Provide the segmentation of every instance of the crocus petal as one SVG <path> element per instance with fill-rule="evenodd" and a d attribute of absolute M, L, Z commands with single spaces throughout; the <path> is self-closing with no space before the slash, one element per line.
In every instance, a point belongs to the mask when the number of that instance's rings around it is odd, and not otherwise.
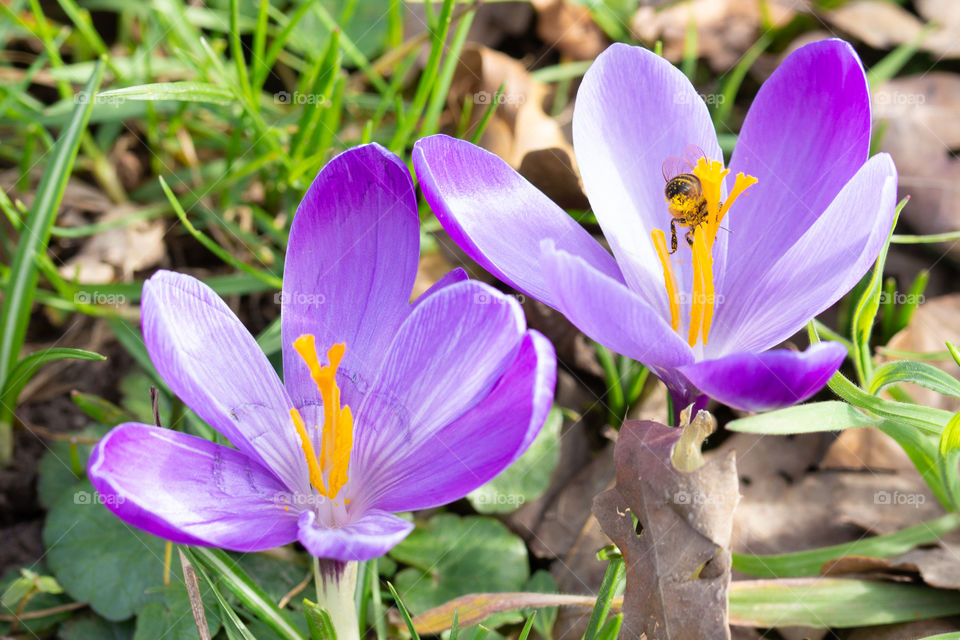
<path fill-rule="evenodd" d="M 681 367 L 680 371 L 692 384 L 711 397 L 733 408 L 751 411 L 763 411 L 792 405 L 804 401 L 823 387 L 840 366 L 846 355 L 846 349 L 837 342 L 812 344 L 806 351 L 774 350 L 761 353 L 735 353 L 719 359 L 703 361 Z"/>
<path fill-rule="evenodd" d="M 357 520 L 340 528 L 328 528 L 316 525 L 316 517 L 313 511 L 302 511 L 299 520 L 299 531 L 298 538 L 302 545 L 315 557 L 337 560 L 344 562 L 369 560 L 383 555 L 406 537 L 414 527 L 412 523 L 384 511 L 370 510 Z"/>
<path fill-rule="evenodd" d="M 589 337 L 614 351 L 639 361 L 652 368 L 665 383 L 673 387 L 683 386 L 683 381 L 677 379 L 674 368 L 694 361 L 693 351 L 645 300 L 622 284 L 604 275 L 579 258 L 557 249 L 547 241 L 542 248 L 541 259 L 545 276 L 559 302 L 559 309 L 569 320 Z"/>
<path fill-rule="evenodd" d="M 531 330 L 525 335 L 517 357 L 487 396 L 458 419 L 425 438 L 418 437 L 419 446 L 404 447 L 384 466 L 363 478 L 364 498 L 377 508 L 393 512 L 432 508 L 461 498 L 498 474 L 524 452 L 539 432 L 553 401 L 556 372 L 556 360 L 553 347 L 543 335 Z"/>
<path fill-rule="evenodd" d="M 468 142 L 441 135 L 435 135 L 416 141 L 413 153 L 414 166 L 426 199 L 450 236 L 467 254 L 499 279 L 549 305 L 556 306 L 540 272 L 537 258 L 541 241 L 549 237 L 563 250 L 581 257 L 612 278 L 620 279 L 619 269 L 610 254 L 565 212 L 497 156 Z"/>
<path fill-rule="evenodd" d="M 297 407 L 319 402 L 319 394 L 306 366 L 291 344 L 302 334 L 314 334 L 322 363 L 327 349 L 335 343 L 346 343 L 346 351 L 338 372 L 344 404 L 354 404 L 371 381 L 377 362 L 408 312 L 408 302 L 417 270 L 419 239 L 416 197 L 408 170 L 399 158 L 376 143 L 352 148 L 330 161 L 317 176 L 298 208 L 291 229 L 283 278 L 282 327 L 284 381 Z"/>
<path fill-rule="evenodd" d="M 142 326 L 146 348 L 161 377 L 180 398 L 204 420 L 220 432 L 238 449 L 270 469 L 293 491 L 309 491 L 305 461 L 288 412 L 292 405 L 276 373 L 255 340 L 220 297 L 205 284 L 190 276 L 160 270 L 143 285 Z"/>
<path fill-rule="evenodd" d="M 614 44 L 601 53 L 585 75 L 578 91 L 573 120 L 574 146 L 586 193 L 628 285 L 642 296 L 663 317 L 669 317 L 661 269 L 651 238 L 652 229 L 669 229 L 670 217 L 664 198 L 663 162 L 670 156 L 680 156 L 688 144 L 698 145 L 710 159 L 722 160 L 722 155 L 706 105 L 683 73 L 666 60 L 645 49 L 621 44 Z M 677 276 L 682 290 L 689 290 L 689 265 L 677 265 Z"/>
<path fill-rule="evenodd" d="M 179 543 L 220 547 L 240 551 L 259 551 L 290 543 L 297 538 L 297 514 L 292 495 L 271 472 L 241 452 L 197 437 L 166 429 L 134 423 L 124 423 L 111 430 L 93 449 L 88 465 L 88 475 L 106 506 L 124 521 L 157 536 Z"/>
<path fill-rule="evenodd" d="M 517 300 L 477 281 L 466 281 L 443 288 L 417 306 L 399 330 L 393 343 L 381 358 L 382 368 L 357 413 L 353 463 L 356 469 L 380 467 L 395 456 L 399 448 L 416 447 L 439 428 L 453 421 L 487 395 L 514 358 L 525 329 L 524 315 Z"/>
<path fill-rule="evenodd" d="M 462 268 L 458 267 L 450 271 L 438 280 L 432 285 L 421 295 L 412 302 L 411 310 L 423 302 L 431 295 L 451 285 L 467 280 L 469 277 L 466 271 Z"/>
<path fill-rule="evenodd" d="M 897 198 L 897 172 L 892 160 L 887 154 L 876 154 L 864 165 L 802 237 L 772 264 L 763 269 L 758 267 L 751 281 L 751 287 L 740 291 L 738 298 L 726 293 L 715 322 L 717 329 L 710 339 L 727 352 L 742 351 L 762 351 L 778 344 L 802 328 L 809 320 L 828 308 L 855 285 L 875 261 L 890 231 Z"/>
<path fill-rule="evenodd" d="M 827 40 L 807 45 L 793 52 L 761 87 L 744 121 L 730 164 L 731 174 L 742 171 L 759 179 L 732 208 L 724 223 L 728 230 L 728 261 L 723 288 L 719 293 L 731 298 L 742 296 L 754 286 L 758 268 L 771 264 L 810 227 L 867 159 L 871 134 L 869 87 L 861 64 L 851 44 L 839 40 Z"/>

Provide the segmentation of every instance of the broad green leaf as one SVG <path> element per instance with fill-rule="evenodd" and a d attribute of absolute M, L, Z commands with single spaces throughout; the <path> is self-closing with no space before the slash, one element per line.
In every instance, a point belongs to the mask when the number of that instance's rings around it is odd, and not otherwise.
<path fill-rule="evenodd" d="M 129 620 L 121 622 L 111 622 L 89 611 L 72 615 L 69 619 L 58 628 L 57 637 L 61 640 L 131 640 L 134 632 L 135 620 Z"/>
<path fill-rule="evenodd" d="M 937 519 L 898 531 L 892 534 L 870 537 L 847 543 L 793 553 L 768 555 L 733 554 L 733 568 L 748 575 L 765 578 L 787 578 L 819 575 L 823 564 L 838 558 L 852 555 L 885 558 L 905 553 L 916 546 L 934 543 L 938 538 L 960 526 L 960 515 L 949 514 Z"/>
<path fill-rule="evenodd" d="M 81 469 L 85 467 L 93 445 L 86 442 L 76 444 L 66 441 L 58 440 L 49 443 L 38 465 L 37 492 L 39 504 L 47 509 L 51 509 L 64 493 L 72 493 L 79 488 L 81 480 L 74 472 L 71 460 L 71 448 L 75 447 L 75 454 Z M 100 438 L 107 430 L 101 425 L 91 425 L 83 430 L 74 434 L 85 441 Z"/>
<path fill-rule="evenodd" d="M 867 415 L 844 402 L 834 401 L 825 401 L 799 405 L 735 420 L 725 425 L 728 430 L 741 432 L 780 435 L 841 430 L 875 424 L 880 421 Z"/>
<path fill-rule="evenodd" d="M 163 562 L 165 542 L 130 526 L 120 520 L 101 503 L 102 498 L 93 488 L 89 481 L 84 480 L 72 491 L 66 491 L 57 499 L 48 514 L 43 533 L 49 567 L 69 595 L 78 601 L 87 602 L 95 612 L 112 621 L 123 620 L 140 611 L 150 602 L 163 604 Z M 175 567 L 170 579 L 179 580 L 179 567 Z"/>
<path fill-rule="evenodd" d="M 730 623 L 737 626 L 766 627 L 799 626 L 817 628 L 854 628 L 954 615 L 960 613 L 960 601 L 955 592 L 901 583 L 817 577 L 776 580 L 738 581 L 731 584 L 729 601 Z"/>
<path fill-rule="evenodd" d="M 415 613 L 425 611 L 464 594 L 482 592 L 520 591 L 529 579 L 529 566 L 526 545 L 500 522 L 487 517 L 473 516 L 461 518 L 453 514 L 444 513 L 435 516 L 425 522 L 418 522 L 417 528 L 402 542 L 393 549 L 390 554 L 395 560 L 412 566 L 400 571 L 395 577 L 394 584 L 409 609 Z"/>
<path fill-rule="evenodd" d="M 875 395 L 885 386 L 901 383 L 912 383 L 917 384 L 945 395 L 960 397 L 960 382 L 945 372 L 927 363 L 902 360 L 884 364 L 875 371 L 869 385 L 869 392 Z"/>
<path fill-rule="evenodd" d="M 108 104 L 119 104 L 126 100 L 147 101 L 167 100 L 181 102 L 195 102 L 219 104 L 230 104 L 236 102 L 234 92 L 229 89 L 213 84 L 198 82 L 170 82 L 168 83 L 152 83 L 101 92 L 96 97 L 97 101 Z"/>
<path fill-rule="evenodd" d="M 137 617 L 135 632 L 133 640 L 195 640 L 199 637 L 196 623 L 191 613 L 191 606 L 187 590 L 182 583 L 171 581 L 170 585 L 162 590 L 164 599 L 146 604 L 139 613 Z M 211 598 L 204 598 L 211 601 L 204 606 L 208 629 L 212 637 L 216 635 L 220 627 L 219 608 Z"/>
<path fill-rule="evenodd" d="M 496 477 L 467 496 L 469 501 L 477 511 L 484 514 L 499 513 L 508 513 L 516 510 L 524 504 L 537 498 L 545 492 L 559 460 L 559 440 L 563 419 L 561 411 L 555 406 L 549 413 L 538 436 L 524 454 Z"/>

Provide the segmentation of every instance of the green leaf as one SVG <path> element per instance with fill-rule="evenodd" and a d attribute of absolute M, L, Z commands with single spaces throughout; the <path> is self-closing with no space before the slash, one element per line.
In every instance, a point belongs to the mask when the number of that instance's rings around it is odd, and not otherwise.
<path fill-rule="evenodd" d="M 282 638 L 286 640 L 301 640 L 301 634 L 291 622 L 284 611 L 280 610 L 263 590 L 229 555 L 218 549 L 199 547 L 193 547 L 191 551 L 193 560 L 205 569 L 213 577 L 219 580 L 222 586 L 232 593 L 258 618 L 266 624 Z"/>
<path fill-rule="evenodd" d="M 900 583 L 819 577 L 776 580 L 737 581 L 731 584 L 729 595 L 730 621 L 732 625 L 756 627 L 799 626 L 817 628 L 854 628 L 954 615 L 960 613 L 960 600 L 954 591 L 937 589 Z"/>
<path fill-rule="evenodd" d="M 867 415 L 844 402 L 836 401 L 825 401 L 799 405 L 735 420 L 725 425 L 728 430 L 741 432 L 780 435 L 841 430 L 875 424 L 880 421 Z"/>
<path fill-rule="evenodd" d="M 530 616 L 537 611 L 534 626 L 540 636 L 549 640 L 552 636 L 552 631 L 558 615 L 558 607 L 544 607 L 546 608 L 524 610 L 523 615 Z M 558 588 L 556 581 L 548 571 L 539 568 L 531 577 L 526 586 L 525 590 L 529 592 L 552 594 L 557 594 Z"/>
<path fill-rule="evenodd" d="M 514 511 L 527 502 L 536 499 L 546 491 L 555 468 L 559 460 L 559 441 L 563 418 L 560 409 L 554 406 L 550 411 L 538 436 L 523 455 L 492 480 L 470 493 L 467 497 L 475 509 L 482 514 L 507 513 Z"/>
<path fill-rule="evenodd" d="M 35 193 L 35 197 L 10 266 L 9 278 L 0 309 L 0 386 L 5 387 L 11 370 L 16 362 L 25 337 L 38 277 L 35 255 L 45 252 L 52 228 L 79 148 L 81 136 L 85 130 L 93 105 L 93 100 L 78 99 L 69 121 L 62 132 L 46 163 L 46 168 Z M 5 466 L 12 456 L 12 433 L 9 419 L 12 408 L 8 407 L 0 412 L 0 467 Z M 99 61 L 78 98 L 93 96 L 98 88 L 103 74 L 103 65 Z"/>
<path fill-rule="evenodd" d="M 145 101 L 153 101 L 166 100 L 180 102 L 194 102 L 220 104 L 230 104 L 237 101 L 233 91 L 223 87 L 207 83 L 197 82 L 170 82 L 168 83 L 152 83 L 105 91 L 98 94 L 96 100 L 103 103 L 119 104 L 126 100 Z"/>
<path fill-rule="evenodd" d="M 336 640 L 336 632 L 332 621 L 327 611 L 322 607 L 308 599 L 304 599 L 303 604 L 304 614 L 305 614 L 312 640 Z"/>
<path fill-rule="evenodd" d="M 71 601 L 62 594 L 37 593 L 28 582 L 32 582 L 16 569 L 10 569 L 0 577 L 0 594 L 4 595 L 3 602 L 0 602 L 0 613 L 8 616 L 15 614 L 20 607 L 24 596 L 34 592 L 27 602 L 23 612 L 27 613 L 48 609 L 66 604 Z M 61 612 L 37 618 L 21 620 L 17 628 L 17 635 L 31 638 L 46 635 L 45 630 L 70 617 L 71 612 Z M 9 631 L 10 623 L 0 622 L 0 637 L 6 637 Z M 33 566 L 34 570 L 41 572 L 47 571 L 43 566 Z"/>
<path fill-rule="evenodd" d="M 410 610 L 419 613 L 468 593 L 518 591 L 523 588 L 529 577 L 528 559 L 526 545 L 500 522 L 487 517 L 473 516 L 461 518 L 453 514 L 438 514 L 426 522 L 418 522 L 417 528 L 402 542 L 393 549 L 390 554 L 395 560 L 412 566 L 400 571 L 394 579 L 397 590 Z M 520 620 L 514 615 L 513 620 Z"/>
<path fill-rule="evenodd" d="M 920 431 L 910 426 L 897 422 L 886 420 L 879 424 L 877 428 L 894 439 L 907 454 L 916 469 L 926 481 L 932 492 L 945 509 L 951 509 L 951 501 L 941 480 L 938 464 L 939 455 L 937 449 L 938 439 L 934 435 Z"/>
<path fill-rule="evenodd" d="M 18 397 L 23 388 L 33 377 L 42 366 L 51 362 L 64 359 L 72 359 L 90 361 L 103 361 L 107 358 L 100 354 L 90 351 L 72 348 L 51 348 L 32 353 L 20 360 L 10 373 L 0 394 L 0 398 L 10 406 L 15 405 Z"/>
<path fill-rule="evenodd" d="M 884 387 L 889 385 L 907 382 L 917 384 L 945 395 L 960 397 L 960 382 L 942 370 L 927 363 L 901 360 L 884 364 L 875 371 L 869 385 L 869 392 L 875 395 Z"/>
<path fill-rule="evenodd" d="M 59 627 L 57 637 L 61 640 L 129 640 L 133 637 L 135 621 L 131 620 L 120 622 L 111 622 L 91 612 L 84 612 L 74 615 Z"/>
<path fill-rule="evenodd" d="M 733 554 L 733 568 L 748 575 L 764 578 L 787 578 L 820 575 L 822 564 L 838 558 L 852 555 L 885 558 L 905 553 L 916 546 L 934 543 L 938 538 L 960 526 L 960 515 L 948 514 L 937 519 L 890 534 L 871 537 L 836 545 L 793 553 L 766 555 Z"/>
<path fill-rule="evenodd" d="M 890 238 L 897 223 L 900 214 L 908 199 L 903 199 L 897 206 L 887 240 L 880 252 L 870 279 L 854 310 L 852 321 L 853 342 L 855 347 L 854 352 L 854 359 L 859 379 L 863 383 L 871 378 L 872 366 L 870 348 L 869 344 L 873 326 L 880 306 L 883 270 L 890 243 Z"/>
<path fill-rule="evenodd" d="M 623 557 L 615 557 L 609 561 L 597 598 L 596 603 L 591 613 L 587 629 L 584 635 L 584 640 L 596 640 L 598 634 L 607 619 L 612 603 L 613 598 L 625 579 L 625 569 Z"/>
<path fill-rule="evenodd" d="M 180 582 L 173 582 L 163 590 L 163 600 L 151 602 L 144 606 L 137 617 L 135 632 L 133 640 L 195 640 L 199 637 L 196 623 L 191 613 L 191 605 L 186 587 Z M 207 624 L 211 637 L 215 636 L 220 628 L 219 610 L 214 601 L 206 602 L 209 598 L 204 598 Z M 209 589 L 203 589 L 208 593 Z"/>
<path fill-rule="evenodd" d="M 949 421 L 944 429 L 939 442 L 939 449 L 938 466 L 941 481 L 953 505 L 955 510 L 960 510 L 960 412 Z"/>
<path fill-rule="evenodd" d="M 48 443 L 47 448 L 38 464 L 37 493 L 39 502 L 45 509 L 51 509 L 64 493 L 72 493 L 79 488 L 81 480 L 74 472 L 71 462 L 71 449 L 75 448 L 76 456 L 81 468 L 85 467 L 93 446 L 92 444 L 74 444 L 68 441 L 59 440 Z M 107 431 L 103 425 L 92 425 L 74 435 L 83 438 L 99 438 Z"/>
<path fill-rule="evenodd" d="M 69 595 L 78 601 L 87 602 L 95 612 L 112 621 L 123 620 L 138 612 L 151 602 L 162 601 L 164 541 L 131 527 L 120 520 L 100 503 L 100 497 L 87 480 L 77 484 L 75 490 L 63 493 L 49 511 L 43 532 L 49 567 Z"/>
<path fill-rule="evenodd" d="M 951 419 L 952 414 L 948 411 L 906 403 L 889 401 L 874 396 L 862 390 L 854 384 L 841 373 L 837 372 L 831 378 L 828 384 L 831 390 L 844 400 L 857 407 L 866 410 L 883 418 L 909 425 L 925 432 L 938 435 L 942 432 L 944 425 Z"/>

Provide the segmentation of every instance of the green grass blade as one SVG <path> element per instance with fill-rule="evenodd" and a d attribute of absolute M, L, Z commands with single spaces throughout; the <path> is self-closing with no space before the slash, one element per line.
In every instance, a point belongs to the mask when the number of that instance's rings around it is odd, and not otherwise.
<path fill-rule="evenodd" d="M 593 609 L 589 620 L 588 627 L 582 640 L 596 640 L 600 631 L 606 620 L 610 610 L 614 596 L 625 576 L 625 566 L 622 557 L 615 557 L 610 560 L 607 568 Z"/>
<path fill-rule="evenodd" d="M 732 421 L 726 425 L 727 429 L 734 431 L 774 435 L 784 435 L 814 432 L 835 431 L 875 424 L 879 421 L 867 415 L 846 403 L 837 401 L 825 401 L 804 404 L 750 416 Z"/>
<path fill-rule="evenodd" d="M 79 146 L 94 104 L 93 98 L 99 87 L 103 74 L 103 63 L 97 62 L 93 73 L 78 96 L 76 105 L 69 121 L 59 137 L 37 189 L 36 194 L 10 267 L 10 275 L 0 310 L 0 385 L 5 385 L 11 370 L 15 365 L 25 337 L 38 278 L 35 255 L 45 253 L 54 221 L 75 161 Z M 0 466 L 5 466 L 12 457 L 12 428 L 7 419 L 0 417 Z"/>
<path fill-rule="evenodd" d="M 51 348 L 32 353 L 21 360 L 11 371 L 0 393 L 0 399 L 5 406 L 11 407 L 15 406 L 17 398 L 24 387 L 42 366 L 51 362 L 64 359 L 71 359 L 91 361 L 105 361 L 106 357 L 93 351 L 71 348 Z"/>
<path fill-rule="evenodd" d="M 401 613 L 403 619 L 411 636 L 415 640 L 421 640 L 415 628 L 410 614 L 396 590 L 391 582 L 387 581 L 387 585 Z"/>
<path fill-rule="evenodd" d="M 200 82 L 184 81 L 185 82 L 152 83 L 101 92 L 97 97 L 97 101 L 124 100 L 151 101 L 166 100 L 180 102 L 194 102 L 220 104 L 231 104 L 236 102 L 235 93 L 229 89 L 212 84 Z"/>
<path fill-rule="evenodd" d="M 733 568 L 743 573 L 760 578 L 788 578 L 820 575 L 820 570 L 824 563 L 839 558 L 852 555 L 885 558 L 905 553 L 917 546 L 933 543 L 942 536 L 960 526 L 960 515 L 948 514 L 937 519 L 907 528 L 891 534 L 875 536 L 847 543 L 793 553 L 766 555 L 733 554 Z"/>
<path fill-rule="evenodd" d="M 285 640 L 302 640 L 301 634 L 287 618 L 286 614 L 276 606 L 267 594 L 224 552 L 218 549 L 192 546 L 191 551 L 197 563 L 205 568 L 215 577 L 246 607 L 258 618 Z"/>
<path fill-rule="evenodd" d="M 960 382 L 942 370 L 927 363 L 901 360 L 884 364 L 874 372 L 868 391 L 875 395 L 885 386 L 902 383 L 914 383 L 942 394 L 960 398 Z"/>

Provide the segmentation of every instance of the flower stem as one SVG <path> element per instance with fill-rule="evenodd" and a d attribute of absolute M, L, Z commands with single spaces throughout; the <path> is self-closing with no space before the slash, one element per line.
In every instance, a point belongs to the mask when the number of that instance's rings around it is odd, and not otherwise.
<path fill-rule="evenodd" d="M 359 640 L 359 627 L 354 596 L 356 590 L 358 566 L 356 562 L 343 563 L 330 560 L 320 560 L 314 557 L 314 576 L 317 593 L 317 604 L 325 610 L 329 616 L 338 640 Z"/>

